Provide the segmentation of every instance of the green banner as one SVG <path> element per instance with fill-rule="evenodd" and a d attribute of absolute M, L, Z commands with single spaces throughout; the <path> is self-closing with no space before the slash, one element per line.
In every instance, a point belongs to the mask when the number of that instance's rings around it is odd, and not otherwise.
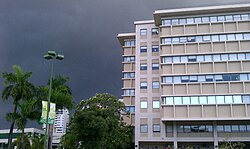
<path fill-rule="evenodd" d="M 50 103 L 50 109 L 48 121 L 48 124 L 54 124 L 54 121 L 56 113 L 55 110 L 56 112 L 56 104 L 54 103 Z M 47 111 L 47 106 L 48 102 L 46 101 L 42 101 L 42 113 L 40 121 L 40 123 L 46 123 L 47 112 L 48 110 Z"/>

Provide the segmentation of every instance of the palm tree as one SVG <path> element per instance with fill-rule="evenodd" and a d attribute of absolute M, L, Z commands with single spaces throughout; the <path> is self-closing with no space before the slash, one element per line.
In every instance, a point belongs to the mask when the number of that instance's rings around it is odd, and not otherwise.
<path fill-rule="evenodd" d="M 11 73 L 4 72 L 1 77 L 5 79 L 4 82 L 5 87 L 2 92 L 2 96 L 1 94 L 3 100 L 7 100 L 11 98 L 12 98 L 14 107 L 13 112 L 12 122 L 10 128 L 8 139 L 8 149 L 11 149 L 12 140 L 12 136 L 15 123 L 17 114 L 17 108 L 18 104 L 21 100 L 25 100 L 28 99 L 33 96 L 34 91 L 35 93 L 35 88 L 33 84 L 32 84 L 27 80 L 31 77 L 32 73 L 33 72 L 25 72 L 24 74 L 21 68 L 21 67 L 14 65 L 12 67 L 14 71 L 15 72 Z"/>

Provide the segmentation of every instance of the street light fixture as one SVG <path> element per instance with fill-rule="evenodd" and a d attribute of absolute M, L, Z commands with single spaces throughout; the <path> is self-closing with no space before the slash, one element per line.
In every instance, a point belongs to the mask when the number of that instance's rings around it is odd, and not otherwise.
<path fill-rule="evenodd" d="M 52 84 L 53 70 L 53 65 L 54 59 L 62 60 L 64 59 L 64 55 L 60 54 L 58 54 L 54 51 L 48 51 L 46 55 L 44 55 L 44 59 L 49 60 L 51 60 L 50 76 L 49 92 L 47 106 L 46 121 L 46 129 L 45 136 L 44 149 L 48 149 L 49 148 L 48 145 L 48 121 L 50 109 L 50 101 L 52 88 Z"/>

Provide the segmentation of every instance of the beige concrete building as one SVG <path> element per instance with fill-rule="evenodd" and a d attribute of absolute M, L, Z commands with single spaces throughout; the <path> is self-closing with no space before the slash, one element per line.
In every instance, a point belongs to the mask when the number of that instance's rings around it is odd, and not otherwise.
<path fill-rule="evenodd" d="M 219 147 L 220 143 L 226 142 L 241 142 L 248 146 L 250 145 L 250 4 L 241 4 L 239 5 L 232 5 L 176 9 L 162 10 L 156 10 L 153 15 L 155 20 L 139 21 L 134 22 L 135 28 L 135 33 L 128 33 L 118 34 L 118 38 L 122 46 L 123 52 L 123 101 L 130 112 L 130 118 L 125 118 L 126 122 L 133 124 L 135 127 L 135 149 L 153 149 L 180 148 L 193 147 L 197 149 L 215 149 Z"/>

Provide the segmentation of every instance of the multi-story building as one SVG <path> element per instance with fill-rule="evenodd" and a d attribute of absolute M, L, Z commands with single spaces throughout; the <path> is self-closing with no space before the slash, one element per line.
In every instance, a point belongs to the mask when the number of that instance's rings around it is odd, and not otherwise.
<path fill-rule="evenodd" d="M 128 33 L 118 34 L 118 38 L 123 48 L 123 101 L 127 107 L 127 111 L 131 111 L 130 118 L 125 118 L 126 122 L 135 126 L 135 148 L 146 149 L 180 148 L 191 147 L 202 149 L 205 148 L 215 149 L 219 147 L 220 143 L 227 142 L 242 142 L 248 147 L 250 143 L 250 4 L 240 4 L 238 5 L 231 5 L 176 9 L 162 10 L 156 10 L 154 13 L 154 20 L 140 21 L 134 22 L 135 28 L 135 33 Z"/>

